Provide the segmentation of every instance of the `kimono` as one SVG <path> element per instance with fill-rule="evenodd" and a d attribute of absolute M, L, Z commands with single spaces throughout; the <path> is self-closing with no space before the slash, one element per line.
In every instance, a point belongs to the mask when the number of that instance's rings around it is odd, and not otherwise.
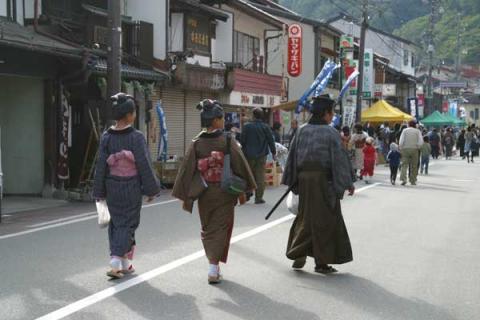
<path fill-rule="evenodd" d="M 345 191 L 353 186 L 353 171 L 346 151 L 342 144 L 339 133 L 333 128 L 317 120 L 312 119 L 310 123 L 301 127 L 291 147 L 282 183 L 291 187 L 293 192 L 299 195 L 299 212 L 294 221 L 290 231 L 286 254 L 289 259 L 294 260 L 303 258 L 307 256 L 314 257 L 317 264 L 340 264 L 352 261 L 352 251 L 348 234 L 342 215 L 340 201 L 343 197 Z"/>
<path fill-rule="evenodd" d="M 354 170 L 362 170 L 364 165 L 364 160 L 363 149 L 365 145 L 366 140 L 369 136 L 365 132 L 352 134 L 350 142 L 354 151 L 354 156 L 352 165 Z"/>
<path fill-rule="evenodd" d="M 363 150 L 364 158 L 364 166 L 361 172 L 362 177 L 363 176 L 370 176 L 370 177 L 374 175 L 374 171 L 376 159 L 376 152 L 375 148 L 371 145 L 367 144 L 364 148 Z"/>
<path fill-rule="evenodd" d="M 183 208 L 192 214 L 194 201 L 198 201 L 198 206 L 201 224 L 201 237 L 207 258 L 211 261 L 227 263 L 227 259 L 234 222 L 234 208 L 237 203 L 238 197 L 223 191 L 220 186 L 223 166 L 223 157 L 226 146 L 226 137 L 224 133 L 218 130 L 211 133 L 203 132 L 194 140 L 190 146 L 177 176 L 172 195 L 184 202 Z M 231 147 L 231 166 L 233 173 L 247 182 L 247 190 L 252 190 L 256 188 L 255 181 L 249 166 L 236 140 L 232 136 Z M 207 188 L 198 195 L 197 184 L 191 182 L 202 178 Z M 201 178 L 197 174 L 201 172 Z"/>
<path fill-rule="evenodd" d="M 140 213 L 142 205 L 142 196 L 156 196 L 160 191 L 160 187 L 153 170 L 144 135 L 139 131 L 131 127 L 120 130 L 109 129 L 102 136 L 99 149 L 99 157 L 97 162 L 92 196 L 96 199 L 106 199 L 111 218 L 108 230 L 110 249 L 110 256 L 121 257 L 128 255 L 129 259 L 133 258 L 133 252 L 135 244 L 135 232 L 140 222 Z"/>

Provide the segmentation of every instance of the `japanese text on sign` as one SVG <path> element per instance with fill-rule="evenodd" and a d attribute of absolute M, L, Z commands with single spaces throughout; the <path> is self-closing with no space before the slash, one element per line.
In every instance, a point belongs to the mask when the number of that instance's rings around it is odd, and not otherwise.
<path fill-rule="evenodd" d="M 289 37 L 288 38 L 288 71 L 289 75 L 293 77 L 297 77 L 301 74 L 302 70 L 302 29 L 300 25 L 296 24 L 289 25 L 288 33 Z"/>

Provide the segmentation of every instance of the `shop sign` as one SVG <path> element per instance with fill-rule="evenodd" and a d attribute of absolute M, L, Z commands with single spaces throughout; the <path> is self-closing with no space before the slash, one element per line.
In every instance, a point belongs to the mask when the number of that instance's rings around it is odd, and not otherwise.
<path fill-rule="evenodd" d="M 301 74 L 302 70 L 302 27 L 298 24 L 291 24 L 288 29 L 288 71 L 289 75 L 293 77 L 297 77 Z"/>
<path fill-rule="evenodd" d="M 383 84 L 382 87 L 382 95 L 383 97 L 396 96 L 396 84 Z"/>
<path fill-rule="evenodd" d="M 354 40 L 352 36 L 344 35 L 342 35 L 340 39 L 340 48 L 346 50 L 355 48 L 354 47 Z"/>
<path fill-rule="evenodd" d="M 272 107 L 280 103 L 280 96 L 265 95 L 259 94 L 246 93 L 234 91 L 230 95 L 230 100 L 229 104 L 233 105 L 242 106 L 246 106 L 263 107 L 265 108 Z"/>
<path fill-rule="evenodd" d="M 363 86 L 363 97 L 366 98 L 371 98 L 374 90 L 374 77 L 373 54 L 373 49 L 365 49 L 364 62 Z"/>
<path fill-rule="evenodd" d="M 444 112 L 444 113 L 448 112 L 449 108 L 449 103 L 448 101 L 444 101 L 442 105 L 442 112 Z"/>
<path fill-rule="evenodd" d="M 210 52 L 210 22 L 208 19 L 200 18 L 192 16 L 187 16 L 186 21 L 185 40 L 186 38 L 186 49 L 191 50 L 195 52 L 208 53 Z"/>
<path fill-rule="evenodd" d="M 418 118 L 418 102 L 417 98 L 408 98 L 408 105 L 411 117 Z"/>

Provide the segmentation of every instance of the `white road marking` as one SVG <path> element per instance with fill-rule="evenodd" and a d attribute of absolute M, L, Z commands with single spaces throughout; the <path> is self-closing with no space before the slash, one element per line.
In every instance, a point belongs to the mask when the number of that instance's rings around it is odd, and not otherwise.
<path fill-rule="evenodd" d="M 70 315 L 117 294 L 139 284 L 150 280 L 163 274 L 206 256 L 204 250 L 201 250 L 149 271 L 129 280 L 103 290 L 72 303 L 68 305 L 36 319 L 37 320 L 55 320 L 62 319 Z M 254 236 L 295 218 L 295 216 L 290 214 L 283 217 L 262 225 L 249 231 L 236 236 L 231 239 L 231 244 L 233 244 Z M 355 192 L 359 193 L 375 187 L 382 184 L 380 183 L 375 183 L 365 187 L 360 188 Z"/>
<path fill-rule="evenodd" d="M 76 215 L 77 216 L 63 218 L 43 223 L 45 224 L 37 224 L 41 226 L 36 228 L 15 233 L 3 235 L 0 236 L 0 240 L 11 238 L 36 232 L 50 229 L 75 223 L 89 220 L 98 218 L 97 217 L 95 212 L 92 213 L 87 213 Z M 170 200 L 157 203 L 150 204 L 142 206 L 142 208 L 147 208 L 166 204 L 175 202 L 179 201 L 176 199 L 172 199 L 174 200 Z M 35 225 L 29 226 L 34 227 Z"/>
<path fill-rule="evenodd" d="M 473 182 L 476 180 L 462 179 L 453 179 L 453 181 L 458 182 Z"/>

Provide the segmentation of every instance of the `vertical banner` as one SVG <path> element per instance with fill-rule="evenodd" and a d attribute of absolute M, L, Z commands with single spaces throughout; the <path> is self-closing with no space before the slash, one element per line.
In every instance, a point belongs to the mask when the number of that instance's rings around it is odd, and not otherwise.
<path fill-rule="evenodd" d="M 70 112 L 70 107 L 66 96 L 64 91 L 63 84 L 60 87 L 61 96 L 60 109 L 60 114 L 61 130 L 60 135 L 59 154 L 57 172 L 57 177 L 61 180 L 69 180 L 68 150 L 69 140 L 69 125 L 70 121 L 69 118 Z"/>
<path fill-rule="evenodd" d="M 456 100 L 449 100 L 449 112 L 452 116 L 457 117 L 458 115 L 458 104 Z"/>
<path fill-rule="evenodd" d="M 418 115 L 419 117 L 418 110 L 418 99 L 416 98 L 408 98 L 408 103 L 409 111 L 411 116 L 418 120 Z"/>
<path fill-rule="evenodd" d="M 288 63 L 287 70 L 289 75 L 293 77 L 298 77 L 302 72 L 302 27 L 298 24 L 291 24 L 288 29 Z"/>
<path fill-rule="evenodd" d="M 158 151 L 157 160 L 160 161 L 166 161 L 168 156 L 168 130 L 167 130 L 165 114 L 160 102 L 158 103 L 157 104 L 156 109 L 159 121 L 160 128 L 159 133 L 160 134 L 158 147 Z"/>
<path fill-rule="evenodd" d="M 364 62 L 363 86 L 363 98 L 366 99 L 371 99 L 373 95 L 374 91 L 374 84 L 375 80 L 374 75 L 373 50 L 373 49 L 368 48 L 370 49 L 365 49 Z"/>

